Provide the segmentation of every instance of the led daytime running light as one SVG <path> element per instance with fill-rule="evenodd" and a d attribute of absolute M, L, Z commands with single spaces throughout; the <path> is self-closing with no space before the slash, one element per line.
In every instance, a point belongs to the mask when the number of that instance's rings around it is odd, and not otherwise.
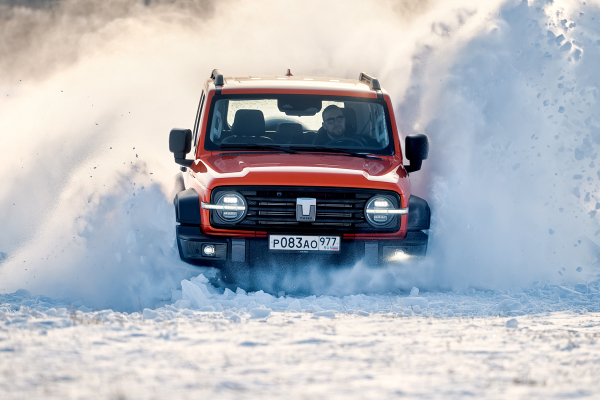
<path fill-rule="evenodd" d="M 392 214 L 401 215 L 408 214 L 408 208 L 403 208 L 399 209 L 368 209 L 365 211 L 369 214 Z"/>
<path fill-rule="evenodd" d="M 243 206 L 225 205 L 219 205 L 207 203 L 202 202 L 201 204 L 203 209 L 214 210 L 222 210 L 239 211 L 243 211 L 247 208 Z"/>

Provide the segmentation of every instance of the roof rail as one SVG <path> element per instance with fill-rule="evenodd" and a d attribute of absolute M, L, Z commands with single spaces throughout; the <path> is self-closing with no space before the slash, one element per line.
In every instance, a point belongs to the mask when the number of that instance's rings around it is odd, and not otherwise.
<path fill-rule="evenodd" d="M 216 87 L 217 86 L 223 86 L 224 84 L 224 79 L 223 75 L 219 69 L 214 69 L 212 72 L 211 77 L 210 77 L 213 81 Z"/>
<path fill-rule="evenodd" d="M 362 72 L 361 72 L 359 76 L 359 81 L 369 85 L 370 89 L 373 90 L 381 90 L 381 87 L 378 80 L 372 76 L 366 73 Z"/>

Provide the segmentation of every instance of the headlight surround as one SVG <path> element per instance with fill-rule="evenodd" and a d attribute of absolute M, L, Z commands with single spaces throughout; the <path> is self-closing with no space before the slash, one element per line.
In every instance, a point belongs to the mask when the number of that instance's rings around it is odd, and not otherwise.
<path fill-rule="evenodd" d="M 376 213 L 373 211 L 396 209 L 397 203 L 396 199 L 390 196 L 377 195 L 370 198 L 367 202 L 364 209 L 364 214 L 367 222 L 373 226 L 378 228 L 392 226 L 390 225 L 395 225 L 397 218 L 397 214 L 380 213 Z"/>
<path fill-rule="evenodd" d="M 247 210 L 247 203 L 243 195 L 237 192 L 230 191 L 228 192 L 222 192 L 217 195 L 215 204 L 224 208 L 215 210 L 218 215 L 224 222 L 234 224 L 239 222 L 246 216 Z"/>

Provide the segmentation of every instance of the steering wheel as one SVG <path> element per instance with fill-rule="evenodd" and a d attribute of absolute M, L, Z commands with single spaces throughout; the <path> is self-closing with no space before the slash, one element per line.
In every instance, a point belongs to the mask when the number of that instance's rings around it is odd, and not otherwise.
<path fill-rule="evenodd" d="M 352 145 L 356 145 L 360 147 L 365 147 L 365 145 L 360 141 L 356 139 L 350 138 L 341 138 L 339 139 L 335 139 L 327 143 L 326 146 L 337 146 Z"/>

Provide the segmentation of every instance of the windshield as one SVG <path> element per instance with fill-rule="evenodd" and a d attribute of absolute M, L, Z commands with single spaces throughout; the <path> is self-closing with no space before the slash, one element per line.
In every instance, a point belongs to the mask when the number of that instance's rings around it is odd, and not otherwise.
<path fill-rule="evenodd" d="M 299 151 L 319 148 L 322 152 L 324 147 L 358 153 L 392 155 L 394 145 L 386 103 L 382 100 L 351 97 L 342 97 L 307 95 L 285 95 L 224 95 L 212 104 L 205 144 L 206 150 L 241 149 L 248 148 L 253 151 L 261 147 L 268 148 L 292 148 Z"/>

